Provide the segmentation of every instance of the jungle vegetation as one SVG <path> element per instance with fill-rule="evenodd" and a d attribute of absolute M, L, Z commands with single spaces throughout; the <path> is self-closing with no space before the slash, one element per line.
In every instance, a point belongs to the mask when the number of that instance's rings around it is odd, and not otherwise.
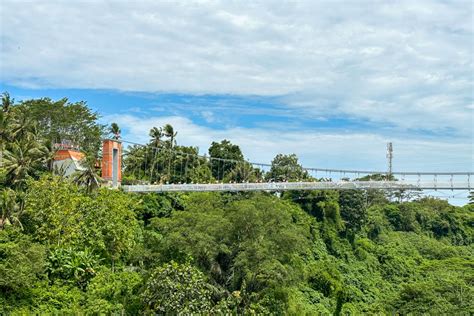
<path fill-rule="evenodd" d="M 98 123 L 98 114 L 91 111 L 85 102 L 72 103 L 67 100 L 36 99 L 16 103 L 4 92 L 0 117 L 0 136 L 2 155 L 0 174 L 0 314 L 58 313 L 111 314 L 203 314 L 220 315 L 275 314 L 294 315 L 431 314 L 470 315 L 474 310 L 474 205 L 454 206 L 443 200 L 427 197 L 412 196 L 407 199 L 397 199 L 387 192 L 350 190 L 246 193 L 131 194 L 94 185 L 101 182 L 96 162 L 100 157 L 100 141 L 104 136 L 119 138 L 120 128 L 116 124 L 108 128 Z M 221 171 L 197 159 L 187 162 L 189 179 L 171 179 L 181 159 L 172 152 L 198 153 L 198 148 L 178 145 L 179 133 L 169 125 L 150 130 L 149 149 L 132 145 L 124 162 L 124 182 L 202 181 L 223 181 L 240 177 L 244 181 L 277 179 L 287 181 L 309 177 L 300 166 L 295 155 L 277 155 L 267 173 L 258 172 L 246 163 L 239 146 L 226 140 L 213 142 L 208 151 L 209 156 L 244 162 L 228 165 Z M 52 168 L 53 143 L 67 139 L 79 145 L 86 154 L 85 170 L 68 179 Z M 152 148 L 169 148 L 175 151 L 157 151 Z M 147 174 L 144 168 L 155 168 Z"/>

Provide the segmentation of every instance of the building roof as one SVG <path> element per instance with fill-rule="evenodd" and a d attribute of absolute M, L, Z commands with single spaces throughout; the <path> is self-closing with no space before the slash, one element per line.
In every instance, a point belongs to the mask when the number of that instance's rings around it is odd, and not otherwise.
<path fill-rule="evenodd" d="M 59 161 L 63 160 L 70 159 L 77 161 L 78 161 L 84 158 L 85 155 L 81 152 L 76 150 L 71 150 L 61 149 L 55 152 L 54 161 Z"/>

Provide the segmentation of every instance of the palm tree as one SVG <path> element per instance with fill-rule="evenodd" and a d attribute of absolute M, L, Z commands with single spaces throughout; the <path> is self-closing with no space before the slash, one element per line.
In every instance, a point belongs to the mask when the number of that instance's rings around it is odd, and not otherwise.
<path fill-rule="evenodd" d="M 45 160 L 48 171 L 54 171 L 54 161 L 55 155 L 57 151 L 57 148 L 56 148 L 51 140 L 46 140 L 44 144 L 44 151 L 46 155 L 45 158 Z"/>
<path fill-rule="evenodd" d="M 135 145 L 128 147 L 125 153 L 123 161 L 125 167 L 124 170 L 127 175 L 138 180 L 142 179 L 142 172 L 145 166 L 145 161 L 147 158 L 145 154 L 146 153 L 144 149 L 146 147 Z"/>
<path fill-rule="evenodd" d="M 149 135 L 151 138 L 151 144 L 152 146 L 157 148 L 159 147 L 161 143 L 161 139 L 163 136 L 163 130 L 160 128 L 154 127 L 150 130 Z"/>
<path fill-rule="evenodd" d="M 10 126 L 10 131 L 12 139 L 21 139 L 27 137 L 28 134 L 33 134 L 37 138 L 38 131 L 36 127 L 36 123 L 27 113 L 20 111 L 10 112 L 12 115 L 12 120 Z"/>
<path fill-rule="evenodd" d="M 9 114 L 6 112 L 0 111 L 0 150 L 6 142 L 10 139 L 9 134 L 9 130 L 10 122 L 9 124 L 10 119 Z"/>
<path fill-rule="evenodd" d="M 174 128 L 169 124 L 166 124 L 163 129 L 164 133 L 165 136 L 169 138 L 170 138 L 170 148 L 174 148 L 173 147 L 175 144 L 175 137 L 177 136 L 177 132 L 174 132 Z"/>
<path fill-rule="evenodd" d="M 14 100 L 10 98 L 9 94 L 5 91 L 2 95 L 2 111 L 0 111 L 0 150 L 2 149 L 4 144 L 11 139 L 11 129 L 12 121 L 11 108 L 14 102 Z"/>
<path fill-rule="evenodd" d="M 113 122 L 115 123 L 112 123 L 109 129 L 109 131 L 113 136 L 112 138 L 116 140 L 120 139 L 120 135 L 121 131 L 117 123 Z"/>
<path fill-rule="evenodd" d="M 171 175 L 171 167 L 172 153 L 172 149 L 175 143 L 175 137 L 177 136 L 177 132 L 174 132 L 174 128 L 169 124 L 166 124 L 163 129 L 164 131 L 165 136 L 169 138 L 169 143 L 170 151 L 168 159 L 168 180 L 170 179 Z"/>
<path fill-rule="evenodd" d="M 20 187 L 36 168 L 44 163 L 47 158 L 47 149 L 34 138 L 32 134 L 28 134 L 27 137 L 9 144 L 7 149 L 3 152 L 3 162 L 6 173 L 6 177 L 7 183 L 14 187 Z"/>
<path fill-rule="evenodd" d="M 97 160 L 95 156 L 86 154 L 86 156 L 80 161 L 82 169 L 76 172 L 73 177 L 73 180 L 76 184 L 85 186 L 88 193 L 89 193 L 96 189 L 100 187 L 100 183 L 104 180 L 99 176 L 98 171 L 96 168 L 96 164 Z"/>
<path fill-rule="evenodd" d="M 2 92 L 2 108 L 3 112 L 9 112 L 10 108 L 14 103 L 14 99 L 11 98 L 8 92 L 4 92 L 3 94 Z"/>
<path fill-rule="evenodd" d="M 149 135 L 151 138 L 151 142 L 150 144 L 152 148 L 153 154 L 154 152 L 151 162 L 150 182 L 153 178 L 153 174 L 155 170 L 156 161 L 158 150 L 158 149 L 161 145 L 161 139 L 163 136 L 163 132 L 162 128 L 153 127 L 150 131 Z"/>

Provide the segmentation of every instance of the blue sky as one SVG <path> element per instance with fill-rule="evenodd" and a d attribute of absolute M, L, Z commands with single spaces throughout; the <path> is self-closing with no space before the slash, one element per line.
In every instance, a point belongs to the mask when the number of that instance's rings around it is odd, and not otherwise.
<path fill-rule="evenodd" d="M 342 116 L 307 116 L 304 110 L 294 109 L 290 110 L 284 102 L 285 96 L 244 96 L 225 94 L 197 94 L 127 92 L 115 90 L 91 89 L 60 89 L 50 88 L 38 89 L 24 88 L 4 84 L 0 86 L 2 91 L 7 91 L 19 101 L 35 98 L 47 97 L 54 99 L 68 98 L 70 102 L 87 101 L 89 106 L 103 117 L 107 117 L 114 114 L 127 113 L 143 117 L 154 115 L 189 117 L 197 124 L 215 129 L 239 127 L 248 128 L 260 128 L 265 127 L 289 130 L 304 130 L 340 131 L 345 129 L 349 131 L 378 129 L 390 130 L 391 126 L 368 122 L 360 119 Z M 422 136 L 426 134 L 418 130 Z"/>
<path fill-rule="evenodd" d="M 264 1 L 242 2 L 214 1 L 178 1 L 174 2 L 138 1 L 132 4 L 126 1 L 45 1 L 29 2 L 4 0 L 1 9 L 0 89 L 11 93 L 17 100 L 40 97 L 68 98 L 72 101 L 84 100 L 101 115 L 103 123 L 118 122 L 123 130 L 123 138 L 145 143 L 150 127 L 171 123 L 178 130 L 178 143 L 198 146 L 203 153 L 212 141 L 227 138 L 240 145 L 248 158 L 254 161 L 268 162 L 278 153 L 296 153 L 307 167 L 386 169 L 385 144 L 390 140 L 395 146 L 394 166 L 396 170 L 445 171 L 473 170 L 473 113 L 474 107 L 473 10 L 471 1 L 400 1 L 395 3 L 375 1 Z"/>

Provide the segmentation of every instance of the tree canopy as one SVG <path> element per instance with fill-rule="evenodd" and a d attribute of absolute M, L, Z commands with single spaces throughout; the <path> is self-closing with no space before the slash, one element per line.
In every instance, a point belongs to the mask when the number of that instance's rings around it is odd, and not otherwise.
<path fill-rule="evenodd" d="M 117 124 L 106 130 L 97 121 L 97 117 L 84 102 L 70 103 L 65 99 L 54 101 L 46 98 L 17 103 L 4 93 L 0 115 L 2 162 L 0 173 L 0 314 L 172 314 L 251 315 L 255 314 L 324 315 L 404 314 L 469 315 L 474 309 L 474 210 L 473 205 L 454 206 L 443 200 L 400 192 L 398 197 L 381 190 L 326 190 L 278 192 L 168 193 L 132 194 L 100 187 L 100 182 L 95 165 L 100 155 L 98 148 L 102 136 L 118 137 L 120 130 Z M 294 181 L 310 179 L 295 155 L 278 154 L 267 173 L 253 168 L 246 160 L 239 146 L 227 140 L 212 143 L 208 151 L 210 156 L 198 156 L 199 148 L 179 145 L 177 131 L 170 125 L 151 128 L 148 146 L 129 146 L 124 161 L 124 183 L 267 181 Z M 65 178 L 50 168 L 52 143 L 66 139 L 85 147 L 90 168 L 72 178 Z M 383 175 L 373 175 L 361 180 L 384 180 Z"/>

